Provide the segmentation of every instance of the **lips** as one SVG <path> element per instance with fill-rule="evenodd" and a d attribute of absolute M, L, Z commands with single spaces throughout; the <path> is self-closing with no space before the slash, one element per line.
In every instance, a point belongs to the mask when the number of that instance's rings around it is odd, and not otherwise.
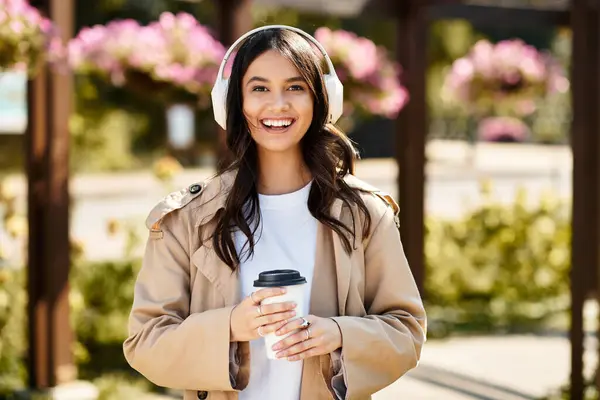
<path fill-rule="evenodd" d="M 288 130 L 292 126 L 293 126 L 297 119 L 291 118 L 266 118 L 259 121 L 265 130 L 273 132 L 283 132 Z"/>

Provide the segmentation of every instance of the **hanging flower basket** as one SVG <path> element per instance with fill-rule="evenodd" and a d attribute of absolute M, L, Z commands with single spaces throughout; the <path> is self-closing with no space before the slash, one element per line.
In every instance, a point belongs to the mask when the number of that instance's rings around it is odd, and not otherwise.
<path fill-rule="evenodd" d="M 11 70 L 25 71 L 32 77 L 46 61 L 54 62 L 59 60 L 63 52 L 63 47 L 54 27 L 50 20 L 42 16 L 39 11 L 25 0 L 0 0 L 0 72 Z"/>
<path fill-rule="evenodd" d="M 105 24 L 82 29 L 77 36 L 69 44 L 68 49 L 70 66 L 78 73 L 99 76 L 115 86 L 122 87 L 148 97 L 160 100 L 166 103 L 185 101 L 195 101 L 200 109 L 210 108 L 210 92 L 226 49 L 213 37 L 208 29 L 199 23 L 192 15 L 185 13 L 174 14 L 166 12 L 160 16 L 159 20 L 143 27 L 134 20 L 118 20 Z"/>
<path fill-rule="evenodd" d="M 408 101 L 409 97 L 408 91 L 399 81 L 401 70 L 399 65 L 390 59 L 385 49 L 376 45 L 371 40 L 343 30 L 331 30 L 326 27 L 320 27 L 315 33 L 315 37 L 324 47 L 332 60 L 337 73 L 344 86 L 344 115 L 351 115 L 355 112 L 367 116 L 380 116 L 390 118 L 395 118 Z"/>
<path fill-rule="evenodd" d="M 516 142 L 524 142 L 529 139 L 531 135 L 531 131 L 527 124 L 522 119 L 513 117 L 499 116 L 501 117 L 489 117 L 480 121 L 478 125 L 478 140 L 488 142 L 507 142 L 511 143 Z"/>
<path fill-rule="evenodd" d="M 565 93 L 569 88 L 569 82 L 559 64 L 548 54 L 541 52 L 519 39 L 502 41 L 494 45 L 485 39 L 477 42 L 466 56 L 455 61 L 446 77 L 442 91 L 446 103 L 465 108 L 469 115 L 478 117 L 495 114 L 522 117 L 531 115 L 536 111 L 538 102 L 556 92 Z"/>

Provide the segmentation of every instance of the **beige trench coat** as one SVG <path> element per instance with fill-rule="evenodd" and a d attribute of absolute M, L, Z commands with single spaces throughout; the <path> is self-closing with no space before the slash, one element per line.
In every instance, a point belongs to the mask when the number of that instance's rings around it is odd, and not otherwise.
<path fill-rule="evenodd" d="M 217 257 L 209 241 L 201 245 L 204 239 L 210 237 L 215 213 L 224 206 L 225 199 L 235 177 L 235 173 L 227 173 L 168 196 L 152 210 L 146 222 L 150 231 L 142 267 L 135 285 L 134 301 L 129 322 L 129 336 L 124 343 L 124 355 L 131 366 L 159 386 L 185 390 L 184 399 L 235 400 L 248 383 L 250 371 L 248 343 L 230 343 L 230 315 L 233 308 L 241 299 L 239 276 Z M 301 400 L 342 398 L 355 400 L 370 399 L 372 394 L 389 385 L 417 365 L 426 336 L 426 313 L 403 251 L 397 227 L 397 205 L 392 199 L 352 176 L 347 176 L 346 183 L 360 190 L 372 218 L 371 231 L 368 237 L 361 241 L 359 236 L 352 254 L 347 254 L 338 235 L 323 224 L 319 224 L 314 276 L 310 302 L 310 313 L 322 317 L 332 317 L 341 329 L 343 345 L 340 352 L 304 360 L 301 394 Z M 332 207 L 332 215 L 350 224 L 350 210 L 337 200 Z M 199 227 L 208 221 L 207 229 L 200 232 Z"/>

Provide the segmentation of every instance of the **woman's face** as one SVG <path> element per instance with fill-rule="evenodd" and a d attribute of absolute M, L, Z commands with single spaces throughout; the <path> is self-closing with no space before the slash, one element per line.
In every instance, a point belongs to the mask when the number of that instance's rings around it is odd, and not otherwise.
<path fill-rule="evenodd" d="M 313 113 L 313 96 L 308 86 L 296 68 L 290 61 L 274 50 L 269 50 L 258 57 L 250 64 L 242 80 L 243 110 L 249 126 L 251 136 L 256 143 L 260 151 L 275 152 L 296 151 L 301 140 L 311 125 Z"/>

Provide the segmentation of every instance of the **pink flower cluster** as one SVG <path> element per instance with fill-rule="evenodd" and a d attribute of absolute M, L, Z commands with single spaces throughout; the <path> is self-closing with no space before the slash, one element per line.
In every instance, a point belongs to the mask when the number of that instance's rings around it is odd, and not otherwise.
<path fill-rule="evenodd" d="M 115 20 L 105 25 L 98 25 L 82 29 L 77 36 L 69 44 L 68 48 L 70 65 L 75 71 L 85 73 L 97 73 L 109 77 L 113 84 L 119 86 L 127 84 L 128 73 L 134 72 L 144 74 L 154 81 L 169 84 L 176 88 L 201 96 L 208 96 L 212 87 L 221 61 L 225 53 L 223 45 L 212 36 L 206 27 L 200 24 L 192 15 L 185 13 L 174 14 L 166 12 L 160 16 L 159 20 L 143 27 L 134 20 Z"/>
<path fill-rule="evenodd" d="M 390 118 L 395 118 L 408 101 L 409 97 L 408 91 L 401 84 L 399 80 L 401 69 L 399 65 L 390 60 L 385 50 L 381 47 L 376 46 L 371 40 L 343 30 L 337 30 L 333 31 L 326 27 L 320 27 L 315 33 L 315 37 L 323 46 L 331 58 L 340 79 L 344 85 L 345 111 L 350 112 L 357 109 L 372 115 L 378 115 Z"/>
<path fill-rule="evenodd" d="M 59 60 L 64 50 L 59 36 L 50 20 L 41 15 L 39 11 L 25 0 L 0 0 L 0 70 L 23 70 L 33 74 L 44 60 L 53 61 Z"/>
<path fill-rule="evenodd" d="M 566 92 L 569 87 L 569 82 L 564 73 L 552 57 L 539 51 L 520 39 L 502 41 L 494 45 L 486 40 L 481 40 L 475 44 L 468 55 L 455 61 L 446 77 L 443 90 L 448 99 L 467 105 L 475 113 L 486 113 L 498 106 L 502 106 L 510 101 L 512 110 L 517 115 L 529 115 L 535 111 L 535 101 L 555 92 Z"/>
<path fill-rule="evenodd" d="M 480 140 L 495 142 L 523 142 L 529 137 L 531 133 L 529 128 L 525 122 L 518 118 L 501 116 L 499 117 L 488 117 L 479 122 L 478 129 L 478 136 Z"/>

